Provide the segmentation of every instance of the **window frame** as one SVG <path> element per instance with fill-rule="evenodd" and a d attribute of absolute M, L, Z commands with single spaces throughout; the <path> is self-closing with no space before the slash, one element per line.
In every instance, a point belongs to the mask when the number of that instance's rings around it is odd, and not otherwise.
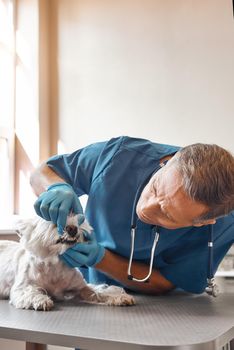
<path fill-rule="evenodd" d="M 52 155 L 57 153 L 58 125 L 58 103 L 57 72 L 56 61 L 57 51 L 56 14 L 53 13 L 51 4 L 46 0 L 35 0 L 33 10 L 33 15 L 37 20 L 36 37 L 36 68 L 34 73 L 37 87 L 36 94 L 35 109 L 39 127 L 38 128 L 38 163 L 42 162 Z M 20 214 L 20 173 L 28 174 L 34 169 L 37 164 L 33 164 L 29 158 L 27 152 L 22 145 L 21 141 L 16 129 L 16 97 L 17 91 L 16 87 L 17 81 L 16 71 L 17 65 L 20 59 L 17 52 L 17 35 L 18 25 L 22 25 L 23 21 L 27 22 L 27 16 L 24 16 L 25 6 L 32 6 L 18 0 L 3 0 L 3 4 L 9 4 L 12 8 L 13 42 L 12 46 L 13 72 L 13 81 L 12 102 L 13 106 L 11 119 L 9 127 L 0 126 L 0 137 L 6 139 L 8 147 L 10 183 L 9 188 L 10 208 L 9 216 L 16 214 Z"/>

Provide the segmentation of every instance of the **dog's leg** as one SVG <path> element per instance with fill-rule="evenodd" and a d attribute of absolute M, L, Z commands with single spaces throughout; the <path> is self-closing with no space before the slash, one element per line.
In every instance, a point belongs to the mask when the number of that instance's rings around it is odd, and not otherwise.
<path fill-rule="evenodd" d="M 135 305 L 135 301 L 133 297 L 125 292 L 123 288 L 115 286 L 99 285 L 91 285 L 89 284 L 80 291 L 80 297 L 83 301 L 93 303 L 98 303 L 106 305 L 119 306 Z"/>
<path fill-rule="evenodd" d="M 19 286 L 13 286 L 11 290 L 10 297 L 10 303 L 16 307 L 16 308 L 27 309 L 31 309 L 47 311 L 52 309 L 54 304 L 51 298 L 47 295 L 45 291 L 36 286 L 30 285 L 21 285 Z"/>

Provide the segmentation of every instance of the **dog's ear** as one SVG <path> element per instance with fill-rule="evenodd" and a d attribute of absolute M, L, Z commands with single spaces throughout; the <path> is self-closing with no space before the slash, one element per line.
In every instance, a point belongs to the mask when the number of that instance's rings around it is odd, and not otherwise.
<path fill-rule="evenodd" d="M 20 236 L 24 235 L 25 233 L 30 232 L 34 229 L 37 224 L 38 219 L 32 218 L 29 219 L 18 219 L 15 223 L 15 228 L 17 232 L 19 235 Z"/>

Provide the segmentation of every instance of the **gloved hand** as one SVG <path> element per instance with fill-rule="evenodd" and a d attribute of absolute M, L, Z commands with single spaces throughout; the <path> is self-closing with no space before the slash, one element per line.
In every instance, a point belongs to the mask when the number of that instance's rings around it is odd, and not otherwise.
<path fill-rule="evenodd" d="M 84 234 L 87 240 L 86 242 L 82 243 L 78 243 L 71 248 L 68 249 L 65 253 L 60 256 L 60 259 L 64 261 L 64 263 L 70 267 L 78 267 L 85 266 L 89 267 L 94 266 L 99 262 L 101 261 L 104 256 L 105 252 L 105 248 L 98 243 L 96 239 L 95 233 L 93 231 L 91 234 L 85 231 Z"/>
<path fill-rule="evenodd" d="M 78 197 L 71 186 L 67 183 L 55 183 L 48 187 L 46 192 L 43 192 L 38 198 L 34 205 L 35 210 L 38 215 L 48 221 L 51 221 L 58 226 L 58 233 L 62 233 L 65 226 L 68 214 L 71 212 L 75 214 L 83 214 L 83 210 Z"/>

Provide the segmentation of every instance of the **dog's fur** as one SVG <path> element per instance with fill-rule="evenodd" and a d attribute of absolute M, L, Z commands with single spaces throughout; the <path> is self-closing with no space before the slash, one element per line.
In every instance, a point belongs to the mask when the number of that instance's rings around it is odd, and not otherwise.
<path fill-rule="evenodd" d="M 134 305 L 134 298 L 126 293 L 122 288 L 114 286 L 99 285 L 95 286 L 87 284 L 79 270 L 74 268 L 69 268 L 59 259 L 59 255 L 64 253 L 67 249 L 78 242 L 84 242 L 85 239 L 83 234 L 84 230 L 92 235 L 90 226 L 86 220 L 78 227 L 78 216 L 69 216 L 65 230 L 62 236 L 58 234 L 56 226 L 52 223 L 44 220 L 38 217 L 31 219 L 21 221 L 18 225 L 19 232 L 21 237 L 20 242 L 6 241 L 0 241 L 0 298 L 9 298 L 11 304 L 17 308 L 41 310 L 49 310 L 53 308 L 54 300 L 64 300 L 73 298 L 76 301 L 82 301 L 92 303 L 99 303 L 109 305 Z M 74 232 L 70 235 L 70 231 Z"/>

